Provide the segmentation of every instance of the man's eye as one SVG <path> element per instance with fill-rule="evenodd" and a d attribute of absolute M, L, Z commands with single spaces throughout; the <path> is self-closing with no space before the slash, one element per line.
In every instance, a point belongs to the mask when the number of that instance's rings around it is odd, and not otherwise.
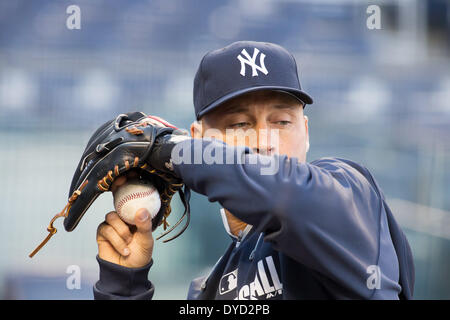
<path fill-rule="evenodd" d="M 234 123 L 229 126 L 232 128 L 242 128 L 247 126 L 250 124 L 247 122 L 237 122 L 239 123 Z"/>
<path fill-rule="evenodd" d="M 280 125 L 285 126 L 291 124 L 291 122 L 286 120 L 281 120 L 283 121 L 277 121 L 276 123 Z"/>

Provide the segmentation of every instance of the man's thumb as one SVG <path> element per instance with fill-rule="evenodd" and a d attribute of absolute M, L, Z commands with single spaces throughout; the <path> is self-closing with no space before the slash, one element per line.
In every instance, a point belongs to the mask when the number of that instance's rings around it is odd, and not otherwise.
<path fill-rule="evenodd" d="M 137 232 L 140 236 L 140 240 L 144 240 L 149 241 L 152 236 L 152 224 L 151 219 L 152 221 L 150 214 L 148 210 L 144 208 L 140 208 L 136 213 L 135 218 L 135 224 L 137 228 Z"/>

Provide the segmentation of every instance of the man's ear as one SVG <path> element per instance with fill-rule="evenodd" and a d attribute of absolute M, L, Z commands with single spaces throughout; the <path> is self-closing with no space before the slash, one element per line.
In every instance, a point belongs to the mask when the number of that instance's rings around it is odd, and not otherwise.
<path fill-rule="evenodd" d="M 203 137 L 203 133 L 202 122 L 201 120 L 197 121 L 194 121 L 191 125 L 190 127 L 191 135 L 194 139 L 200 139 Z"/>

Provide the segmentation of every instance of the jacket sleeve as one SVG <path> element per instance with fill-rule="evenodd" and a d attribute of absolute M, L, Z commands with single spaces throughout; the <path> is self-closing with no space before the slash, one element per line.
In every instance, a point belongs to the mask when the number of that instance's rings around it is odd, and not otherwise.
<path fill-rule="evenodd" d="M 285 254 L 319 274 L 333 291 L 340 290 L 343 296 L 353 298 L 370 298 L 374 292 L 368 288 L 366 281 L 369 276 L 367 272 L 369 266 L 379 264 L 381 241 L 389 248 L 383 255 L 386 260 L 397 261 L 390 237 L 384 235 L 380 242 L 381 226 L 381 200 L 371 185 L 362 174 L 343 161 L 333 158 L 323 158 L 310 163 L 299 163 L 297 159 L 276 155 L 271 157 L 254 154 L 246 147 L 231 147 L 220 141 L 208 139 L 193 139 L 182 142 L 172 157 L 175 161 L 174 169 L 193 190 L 208 197 L 209 201 L 217 201 L 241 220 L 252 225 L 265 234 L 264 240 L 271 242 L 276 250 Z M 395 279 L 397 270 L 394 268 L 388 272 L 393 275 L 386 280 L 394 293 L 400 290 Z M 202 152 L 208 163 L 203 162 L 187 161 L 186 152 L 197 156 Z M 226 159 L 233 159 L 236 163 L 228 165 Z M 270 166 L 278 170 L 262 170 Z"/>
<path fill-rule="evenodd" d="M 153 263 L 153 259 L 146 266 L 139 268 L 128 268 L 104 260 L 96 256 L 100 269 L 100 276 L 93 288 L 94 298 L 96 300 L 113 300 L 120 299 L 143 300 L 148 300 L 152 299 L 154 292 L 154 285 L 147 279 L 149 270 Z"/>

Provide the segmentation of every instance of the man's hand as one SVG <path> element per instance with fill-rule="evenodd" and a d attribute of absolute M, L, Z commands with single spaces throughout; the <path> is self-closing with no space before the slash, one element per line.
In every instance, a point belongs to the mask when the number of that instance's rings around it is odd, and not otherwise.
<path fill-rule="evenodd" d="M 152 257 L 154 242 L 152 234 L 152 227 L 150 215 L 148 211 L 144 209 L 140 209 L 136 212 L 135 219 L 136 226 L 130 226 L 120 219 L 119 215 L 113 211 L 106 215 L 105 221 L 100 224 L 97 230 L 97 240 L 99 251 L 99 257 L 104 260 L 126 267 L 133 268 L 137 268 L 142 267 L 149 263 Z M 121 185 L 125 183 L 127 179 L 135 177 L 137 173 L 132 171 L 127 174 L 116 179 L 111 187 L 112 192 Z"/>

